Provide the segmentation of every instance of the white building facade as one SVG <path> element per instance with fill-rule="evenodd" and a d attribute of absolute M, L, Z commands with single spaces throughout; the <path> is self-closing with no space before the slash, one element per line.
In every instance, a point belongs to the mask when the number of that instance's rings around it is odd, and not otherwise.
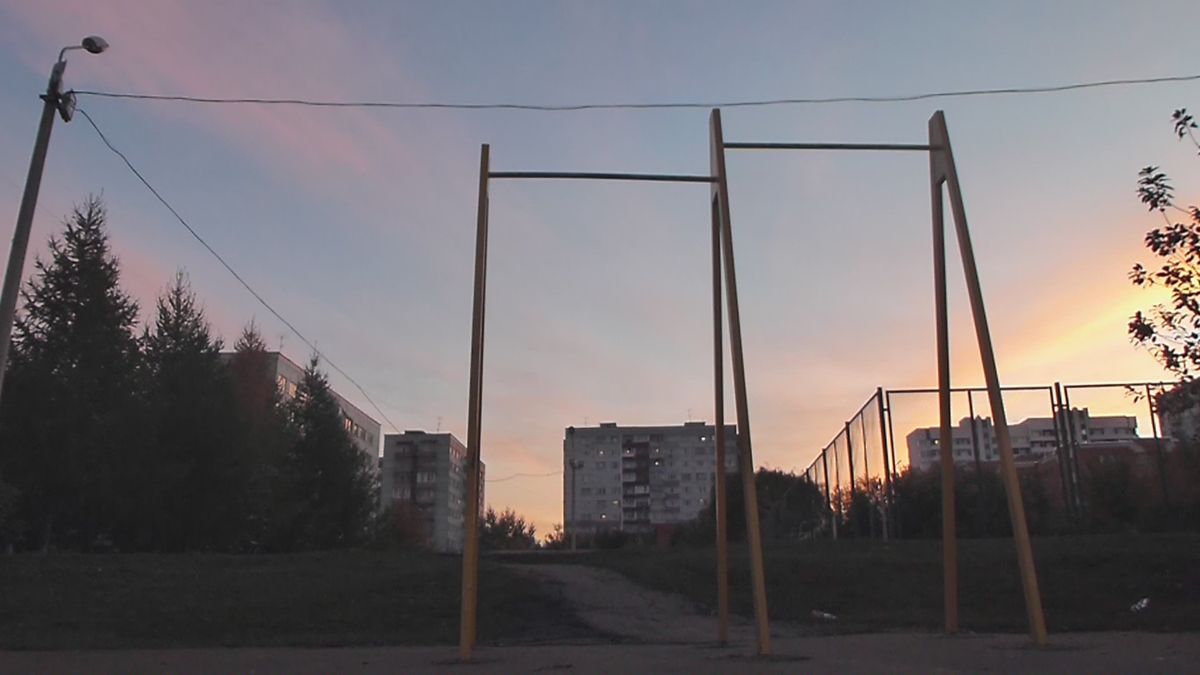
<path fill-rule="evenodd" d="M 595 427 L 568 427 L 565 431 L 563 450 L 564 482 L 564 533 L 588 535 L 607 530 L 647 534 L 658 526 L 681 524 L 695 519 L 711 502 L 716 475 L 715 428 L 702 422 L 688 422 L 682 425 L 666 426 L 619 426 L 615 423 L 603 423 Z M 737 470 L 737 435 L 735 426 L 727 425 L 724 430 L 727 468 L 731 473 Z"/>
<path fill-rule="evenodd" d="M 1048 417 L 1033 417 L 1009 426 L 1015 460 L 1023 462 L 1038 461 L 1056 453 L 1063 428 L 1056 429 L 1057 419 Z M 974 463 L 977 450 L 980 462 L 999 461 L 999 451 L 992 419 L 986 417 L 962 418 L 952 431 L 955 464 Z M 1070 410 L 1069 420 L 1075 435 L 1075 441 L 1081 444 L 1109 441 L 1125 441 L 1137 439 L 1137 418 L 1133 416 L 1091 416 L 1087 408 Z M 940 431 L 938 426 L 914 429 L 907 437 L 910 465 L 916 469 L 934 468 L 940 464 L 939 443 Z"/>
<path fill-rule="evenodd" d="M 378 462 L 381 425 L 371 417 L 331 388 L 332 393 L 341 411 L 343 425 L 358 449 L 363 452 L 372 469 L 376 468 Z M 282 401 L 295 399 L 304 375 L 304 368 L 277 351 L 266 352 L 265 371 L 274 383 Z M 229 363 L 234 356 L 234 352 L 223 352 L 220 356 L 223 362 Z"/>
<path fill-rule="evenodd" d="M 416 520 L 429 548 L 438 552 L 461 552 L 463 547 L 467 483 L 465 445 L 451 434 L 408 430 L 401 434 L 385 435 L 383 455 L 380 465 L 380 505 L 390 505 L 396 512 Z M 480 463 L 480 507 L 482 513 L 485 466 Z"/>

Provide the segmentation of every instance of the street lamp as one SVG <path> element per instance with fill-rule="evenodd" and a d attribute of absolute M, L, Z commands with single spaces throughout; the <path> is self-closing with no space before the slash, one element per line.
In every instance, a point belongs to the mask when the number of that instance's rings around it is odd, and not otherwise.
<path fill-rule="evenodd" d="M 14 233 L 3 288 L 0 294 L 0 397 L 3 392 L 3 383 L 8 361 L 11 343 L 11 336 L 18 294 L 28 242 L 44 167 L 46 155 L 55 113 L 60 115 L 66 123 L 72 119 L 75 109 L 75 97 L 73 92 L 62 92 L 62 83 L 66 65 L 65 53 L 79 48 L 93 54 L 100 54 L 108 48 L 108 42 L 99 36 L 87 36 L 77 45 L 64 47 L 52 69 L 46 92 L 40 96 L 44 105 Z"/>
<path fill-rule="evenodd" d="M 570 515 L 571 535 L 571 550 L 576 550 L 577 546 L 577 532 L 578 526 L 577 515 L 577 495 L 575 487 L 576 483 L 576 474 L 579 469 L 584 467 L 584 462 L 581 460 L 571 459 L 568 463 L 571 470 L 571 511 Z"/>

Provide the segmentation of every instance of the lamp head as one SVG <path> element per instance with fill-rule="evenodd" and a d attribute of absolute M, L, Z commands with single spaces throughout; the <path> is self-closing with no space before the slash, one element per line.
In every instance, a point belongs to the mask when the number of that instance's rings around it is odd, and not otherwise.
<path fill-rule="evenodd" d="M 92 35 L 84 38 L 81 42 L 82 48 L 92 54 L 99 54 L 105 51 L 109 46 L 106 40 L 100 36 Z"/>

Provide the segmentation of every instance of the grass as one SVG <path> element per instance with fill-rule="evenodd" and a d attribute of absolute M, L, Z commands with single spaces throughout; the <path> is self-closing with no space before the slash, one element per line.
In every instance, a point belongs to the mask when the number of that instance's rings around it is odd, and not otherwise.
<path fill-rule="evenodd" d="M 1048 629 L 1052 631 L 1119 630 L 1200 631 L 1200 536 L 1195 535 L 1046 537 L 1033 542 Z M 773 618 L 812 623 L 815 629 L 836 632 L 881 631 L 904 629 L 938 630 L 941 626 L 943 606 L 940 541 L 883 542 L 850 540 L 769 545 L 765 552 L 769 612 Z M 963 631 L 1023 631 L 1028 628 L 1012 540 L 960 540 L 960 626 Z M 675 549 L 663 551 L 623 550 L 522 557 L 521 561 L 589 564 L 613 568 L 645 586 L 681 593 L 712 608 L 715 604 L 715 552 L 711 549 Z M 743 544 L 731 545 L 731 599 L 734 613 L 752 616 L 748 563 Z M 838 615 L 837 622 L 821 622 L 810 616 L 813 609 Z M 1150 597 L 1148 609 L 1133 613 L 1129 607 L 1142 597 Z"/>
<path fill-rule="evenodd" d="M 0 649 L 45 649 L 303 645 L 318 646 L 381 644 L 451 644 L 457 642 L 461 563 L 459 557 L 414 553 L 335 552 L 272 556 L 192 555 L 37 555 L 0 556 Z M 511 571 L 484 561 L 481 572 L 479 641 L 491 643 L 566 637 L 586 631 L 562 601 L 522 582 Z"/>
<path fill-rule="evenodd" d="M 460 558 L 416 553 L 381 553 L 361 551 L 268 556 L 194 555 L 0 555 L 0 649 L 53 649 L 242 646 L 328 646 L 386 644 L 452 644 L 457 642 Z M 1200 535 L 1048 538 L 1034 540 L 1042 593 L 1050 631 L 1113 630 L 1200 631 Z M 823 541 L 769 546 L 766 553 L 770 616 L 813 624 L 814 633 L 939 629 L 942 609 L 940 545 L 938 541 Z M 557 590 L 535 588 L 501 562 L 590 564 L 615 569 L 644 585 L 683 594 L 711 607 L 715 604 L 715 556 L 711 549 L 632 550 L 508 555 L 482 559 L 479 600 L 481 643 L 525 643 L 565 638 L 596 637 L 575 616 Z M 961 621 L 963 631 L 1025 631 L 1026 624 L 1013 547 L 1009 540 L 960 541 Z M 731 591 L 735 613 L 751 616 L 749 574 L 743 545 L 732 549 Z M 815 609 L 838 615 L 836 622 L 819 622 L 809 615 Z M 1129 606 L 1143 597 L 1151 598 L 1147 610 L 1132 613 Z"/>

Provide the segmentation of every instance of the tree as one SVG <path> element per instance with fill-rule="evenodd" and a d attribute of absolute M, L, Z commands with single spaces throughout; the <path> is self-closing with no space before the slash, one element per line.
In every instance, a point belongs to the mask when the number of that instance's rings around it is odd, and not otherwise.
<path fill-rule="evenodd" d="M 248 459 L 238 446 L 239 433 L 228 371 L 220 360 L 221 340 L 212 336 L 209 325 L 183 272 L 177 272 L 173 283 L 158 299 L 153 326 L 146 329 L 143 337 L 150 438 L 149 455 L 144 458 L 146 471 L 140 482 L 143 527 L 138 529 L 138 548 L 171 551 L 194 550 L 238 550 L 248 535 Z"/>
<path fill-rule="evenodd" d="M 1167 175 L 1156 166 L 1148 166 L 1139 173 L 1138 196 L 1150 211 L 1157 210 L 1165 222 L 1164 226 L 1148 231 L 1144 243 L 1160 260 L 1159 268 L 1152 272 L 1139 263 L 1130 272 L 1131 282 L 1142 287 L 1160 287 L 1170 291 L 1170 303 L 1154 305 L 1148 312 L 1137 312 L 1129 322 L 1128 331 L 1132 341 L 1148 349 L 1164 368 L 1180 379 L 1174 388 L 1157 396 L 1156 401 L 1164 426 L 1170 425 L 1180 444 L 1175 450 L 1179 467 L 1192 475 L 1183 484 L 1193 484 L 1200 474 L 1200 381 L 1195 377 L 1200 371 L 1200 205 L 1181 206 L 1176 203 L 1174 188 Z M 1200 152 L 1200 143 L 1196 136 L 1197 122 L 1184 108 L 1172 113 L 1173 131 L 1178 140 L 1187 140 Z M 1185 503 L 1178 511 L 1191 511 L 1195 522 L 1200 522 L 1200 492 L 1195 492 L 1190 504 Z M 1159 457 L 1164 502 L 1168 502 L 1167 458 Z"/>
<path fill-rule="evenodd" d="M 519 515 L 511 508 L 506 508 L 498 514 L 490 505 L 486 510 L 482 524 L 480 539 L 481 547 L 485 549 L 500 550 L 520 550 L 537 548 L 536 527 L 527 523 L 524 517 Z"/>
<path fill-rule="evenodd" d="M 133 333 L 139 307 L 119 286 L 119 262 L 111 252 L 106 231 L 107 214 L 101 200 L 93 195 L 73 210 L 61 238 L 50 239 L 48 260 L 36 259 L 33 277 L 23 290 L 23 309 L 15 325 L 13 348 L 0 417 L 1 472 L 22 496 L 18 510 L 31 529 L 25 546 L 92 548 L 105 547 L 135 507 L 128 498 L 137 473 L 136 449 L 141 442 L 143 411 L 137 385 L 138 342 Z"/>
<path fill-rule="evenodd" d="M 1127 330 L 1133 342 L 1146 348 L 1169 371 L 1183 380 L 1191 380 L 1200 370 L 1200 206 L 1181 207 L 1174 202 L 1174 189 L 1167 175 L 1154 165 L 1140 170 L 1137 191 L 1140 199 L 1150 210 L 1159 212 L 1166 224 L 1149 231 L 1144 238 L 1146 247 L 1161 260 L 1153 272 L 1140 263 L 1134 265 L 1129 275 L 1132 282 L 1139 287 L 1162 287 L 1170 292 L 1170 303 L 1155 305 L 1145 312 L 1139 311 L 1131 318 Z M 1174 111 L 1172 118 L 1175 134 L 1179 140 L 1187 139 L 1200 150 L 1200 144 L 1192 131 L 1198 126 L 1186 109 Z M 1185 215 L 1185 219 L 1174 223 L 1168 213 Z"/>
<path fill-rule="evenodd" d="M 392 504 L 380 509 L 376 517 L 372 543 L 376 549 L 414 549 L 429 544 L 429 536 L 420 512 L 415 506 L 408 502 L 398 500 Z"/>
<path fill-rule="evenodd" d="M 820 526 L 825 514 L 824 496 L 817 487 L 800 476 L 779 470 L 763 468 L 755 473 L 759 517 L 763 538 L 769 540 L 797 539 L 814 531 Z M 726 495 L 727 533 L 730 540 L 742 540 L 746 530 L 743 486 L 740 473 L 727 473 L 726 478 Z M 678 531 L 673 539 L 675 543 L 690 545 L 709 545 L 715 542 L 715 521 L 716 513 L 715 494 L 710 494 L 707 504 L 694 521 Z"/>
<path fill-rule="evenodd" d="M 568 544 L 568 540 L 562 523 L 554 523 L 552 527 L 552 531 L 544 536 L 540 546 L 544 549 L 551 550 L 563 550 L 567 548 Z"/>
<path fill-rule="evenodd" d="M 289 449 L 297 440 L 280 401 L 280 392 L 275 382 L 271 355 L 255 323 L 251 322 L 244 327 L 234 346 L 234 352 L 228 362 L 228 371 L 234 404 L 234 417 L 237 427 L 237 451 L 243 460 L 246 489 L 246 550 L 259 550 L 278 538 L 274 534 L 281 526 L 282 468 Z"/>
<path fill-rule="evenodd" d="M 276 522 L 280 525 L 275 546 L 286 550 L 325 549 L 359 545 L 368 540 L 371 534 L 376 502 L 376 483 L 371 460 L 356 448 L 346 428 L 343 415 L 324 375 L 318 370 L 319 359 L 314 355 L 306 368 L 295 399 L 287 404 L 287 412 L 297 438 L 287 451 L 280 468 Z"/>

